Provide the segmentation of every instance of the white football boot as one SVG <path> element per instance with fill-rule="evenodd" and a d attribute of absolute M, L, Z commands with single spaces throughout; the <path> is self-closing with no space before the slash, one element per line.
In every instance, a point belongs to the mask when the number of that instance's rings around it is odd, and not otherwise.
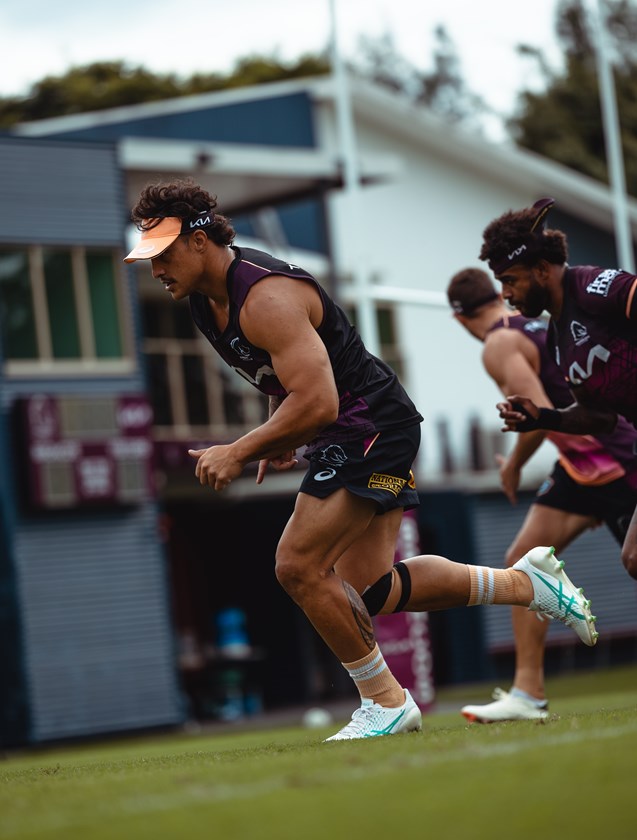
<path fill-rule="evenodd" d="M 496 688 L 493 693 L 494 702 L 483 705 L 468 705 L 461 708 L 461 713 L 469 722 L 482 723 L 488 723 L 504 721 L 545 719 L 549 717 L 547 701 L 539 705 L 525 698 L 505 691 L 500 688 Z"/>
<path fill-rule="evenodd" d="M 371 699 L 363 698 L 361 706 L 355 710 L 349 723 L 334 735 L 326 739 L 326 742 L 331 741 L 367 738 L 390 735 L 414 731 L 420 731 L 422 727 L 422 715 L 420 709 L 411 696 L 408 690 L 405 690 L 405 702 L 402 706 L 395 708 L 387 708 L 374 703 Z"/>
<path fill-rule="evenodd" d="M 542 616 L 558 620 L 574 630 L 587 646 L 594 646 L 600 633 L 595 630 L 595 619 L 590 610 L 591 602 L 585 599 L 582 589 L 576 589 L 563 570 L 564 562 L 555 558 L 553 547 L 538 546 L 532 549 L 513 565 L 512 569 L 525 572 L 533 583 L 534 597 L 528 608 Z"/>

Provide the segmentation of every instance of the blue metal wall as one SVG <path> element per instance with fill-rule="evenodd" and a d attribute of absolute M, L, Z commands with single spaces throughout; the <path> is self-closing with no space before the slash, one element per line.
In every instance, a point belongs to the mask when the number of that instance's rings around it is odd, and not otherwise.
<path fill-rule="evenodd" d="M 306 91 L 284 95 L 261 97 L 234 103 L 205 105 L 200 101 L 209 97 L 196 97 L 199 104 L 191 109 L 170 111 L 169 103 L 163 103 L 164 112 L 152 114 L 152 106 L 144 105 L 127 109 L 129 116 L 119 121 L 100 122 L 99 116 L 92 126 L 54 133 L 54 137 L 62 142 L 70 140 L 90 141 L 96 143 L 113 142 L 125 137 L 138 137 L 268 145 L 278 147 L 313 148 L 317 146 L 315 120 L 312 99 Z M 288 241 L 292 247 L 327 254 L 329 247 L 323 200 L 318 197 L 290 203 L 277 208 Z M 252 235 L 250 217 L 240 217 L 234 220 L 240 233 Z M 154 106 L 160 111 L 162 103 L 158 103 Z"/>
<path fill-rule="evenodd" d="M 28 140 L 3 137 L 0 141 L 0 242 L 14 245 L 35 242 L 46 245 L 59 244 L 123 247 L 125 223 L 122 174 L 117 167 L 115 146 L 111 144 L 95 144 L 90 146 L 59 141 Z"/>
<path fill-rule="evenodd" d="M 0 520 L 4 533 L 0 533 L 0 686 L 0 737 L 5 745 L 178 723 L 184 717 L 177 680 L 164 552 L 158 533 L 158 512 L 152 500 L 138 506 L 101 512 L 32 513 L 20 505 L 18 475 L 22 463 L 12 429 L 12 409 L 16 398 L 35 393 L 97 395 L 144 392 L 144 379 L 139 362 L 130 376 L 7 377 L 0 358 Z M 0 244 L 79 244 L 123 248 L 125 222 L 123 181 L 113 145 L 0 139 Z M 135 312 L 136 299 L 131 290 L 132 278 L 126 273 L 128 303 Z"/>
<path fill-rule="evenodd" d="M 180 110 L 174 113 L 167 111 L 159 115 L 147 114 L 148 108 L 140 106 L 140 116 L 130 116 L 119 121 L 101 125 L 98 120 L 94 126 L 56 133 L 58 138 L 96 141 L 107 141 L 125 137 L 158 137 L 187 140 L 200 140 L 212 142 L 242 143 L 291 147 L 312 147 L 316 146 L 312 105 L 309 95 L 304 92 L 203 107 L 199 104 L 191 110 Z"/>

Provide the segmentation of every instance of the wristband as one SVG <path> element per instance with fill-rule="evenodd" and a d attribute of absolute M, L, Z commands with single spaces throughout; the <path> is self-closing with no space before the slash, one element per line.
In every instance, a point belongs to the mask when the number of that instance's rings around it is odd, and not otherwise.
<path fill-rule="evenodd" d="M 511 404 L 514 410 L 524 415 L 525 419 L 521 422 L 517 422 L 516 430 L 522 432 L 540 430 L 546 430 L 557 431 L 561 428 L 562 422 L 562 415 L 558 410 L 545 408 L 539 408 L 538 418 L 534 418 L 529 412 L 525 410 L 521 404 L 513 401 Z"/>
<path fill-rule="evenodd" d="M 539 416 L 537 420 L 538 428 L 554 431 L 559 431 L 562 425 L 563 416 L 561 412 L 555 409 L 541 408 L 539 410 Z"/>
<path fill-rule="evenodd" d="M 538 428 L 543 429 L 547 429 L 551 432 L 558 432 L 562 427 L 562 412 L 554 408 L 540 408 L 540 415 L 537 419 Z"/>

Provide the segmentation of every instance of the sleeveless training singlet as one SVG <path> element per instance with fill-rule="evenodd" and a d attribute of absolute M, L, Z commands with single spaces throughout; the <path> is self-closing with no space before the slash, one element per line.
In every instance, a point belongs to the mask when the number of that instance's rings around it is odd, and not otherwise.
<path fill-rule="evenodd" d="M 228 325 L 222 333 L 218 332 L 207 297 L 199 293 L 192 293 L 189 298 L 192 315 L 196 325 L 227 364 L 244 377 L 262 393 L 283 399 L 287 395 L 273 368 L 270 354 L 250 343 L 241 330 L 240 319 L 241 308 L 251 287 L 266 276 L 281 275 L 312 283 L 320 294 L 324 315 L 317 332 L 327 350 L 339 396 L 339 414 L 337 420 L 321 432 L 319 437 L 308 443 L 306 454 L 318 446 L 372 435 L 384 430 L 402 428 L 421 423 L 423 419 L 390 367 L 367 351 L 359 335 L 349 322 L 343 310 L 329 297 L 315 278 L 300 267 L 282 261 L 262 251 L 232 246 L 236 256 L 228 271 L 227 282 L 230 305 Z"/>
<path fill-rule="evenodd" d="M 557 432 L 547 432 L 547 436 L 560 452 L 560 462 L 572 479 L 580 484 L 601 485 L 625 476 L 631 486 L 637 487 L 637 462 L 634 448 L 637 442 L 637 431 L 623 417 L 619 417 L 617 425 L 612 433 L 593 436 L 574 435 Z M 522 333 L 536 345 L 540 356 L 540 367 L 539 376 L 548 397 L 556 408 L 565 408 L 573 403 L 574 399 L 565 376 L 555 363 L 549 352 L 547 336 L 547 323 L 540 319 L 530 319 L 520 315 L 512 315 L 495 323 L 488 332 L 503 328 L 514 329 Z"/>
<path fill-rule="evenodd" d="M 592 401 L 611 408 L 637 425 L 637 277 L 624 271 L 590 266 L 567 267 L 564 277 L 564 294 L 562 311 L 558 319 L 552 319 L 548 341 L 549 350 L 558 365 L 573 385 L 585 391 Z"/>

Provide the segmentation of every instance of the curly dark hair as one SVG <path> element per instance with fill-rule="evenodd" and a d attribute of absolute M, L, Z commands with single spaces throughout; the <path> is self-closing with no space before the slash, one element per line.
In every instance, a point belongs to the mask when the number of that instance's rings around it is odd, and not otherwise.
<path fill-rule="evenodd" d="M 527 208 L 519 211 L 508 211 L 490 223 L 483 231 L 483 242 L 479 255 L 481 260 L 497 264 L 523 241 L 527 240 L 529 236 L 533 236 L 532 229 L 537 217 L 537 209 Z M 566 236 L 561 230 L 548 229 L 538 234 L 535 245 L 526 256 L 521 256 L 519 262 L 529 265 L 535 265 L 541 260 L 556 264 L 564 264 L 568 258 L 568 248 Z"/>
<path fill-rule="evenodd" d="M 131 211 L 131 219 L 139 230 L 155 226 L 147 223 L 151 220 L 159 220 L 169 217 L 175 217 L 184 220 L 195 219 L 199 214 L 208 210 L 214 211 L 218 200 L 191 179 L 184 179 L 163 183 L 161 182 L 147 185 L 141 193 L 137 203 Z M 214 213 L 214 224 L 203 228 L 210 240 L 219 245 L 229 245 L 234 241 L 235 232 L 229 219 L 222 215 Z"/>

